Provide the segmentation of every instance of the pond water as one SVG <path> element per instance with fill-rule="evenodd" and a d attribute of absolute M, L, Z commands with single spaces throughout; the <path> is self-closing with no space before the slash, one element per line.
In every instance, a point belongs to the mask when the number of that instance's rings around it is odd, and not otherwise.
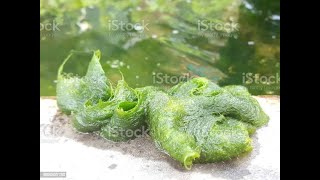
<path fill-rule="evenodd" d="M 170 87 L 180 82 L 198 76 L 206 77 L 220 85 L 227 85 L 234 84 L 246 86 L 253 95 L 273 94 L 280 94 L 280 0 L 243 0 L 204 0 L 200 1 L 184 0 L 169 1 L 159 0 L 134 0 L 130 1 L 102 0 L 59 0 L 40 0 L 40 96 L 55 96 L 55 85 L 58 67 L 71 50 L 77 51 L 66 67 L 67 72 L 80 75 L 84 74 L 93 50 L 101 49 L 102 55 L 101 62 L 108 77 L 114 82 L 121 78 L 121 71 L 130 86 L 137 87 L 149 85 Z"/>

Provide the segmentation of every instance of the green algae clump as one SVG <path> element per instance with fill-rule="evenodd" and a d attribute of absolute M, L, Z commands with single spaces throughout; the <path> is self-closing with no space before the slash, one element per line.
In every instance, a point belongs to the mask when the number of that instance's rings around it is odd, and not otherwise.
<path fill-rule="evenodd" d="M 70 56 L 63 62 L 58 72 L 57 95 L 57 102 L 59 107 L 63 112 L 71 114 L 73 127 L 80 132 L 98 132 L 103 138 L 113 141 L 126 141 L 140 136 L 144 129 L 148 129 L 151 137 L 159 148 L 178 161 L 187 169 L 191 169 L 192 163 L 209 163 L 228 160 L 251 151 L 252 147 L 250 135 L 254 133 L 256 129 L 266 124 L 269 118 L 258 103 L 243 86 L 229 86 L 221 87 L 205 78 L 201 77 L 191 79 L 190 81 L 181 83 L 167 90 L 151 86 L 133 89 L 123 79 L 118 81 L 117 86 L 113 89 L 100 64 L 100 51 L 94 51 L 87 73 L 83 78 L 69 76 L 63 72 L 63 66 L 68 60 Z"/>

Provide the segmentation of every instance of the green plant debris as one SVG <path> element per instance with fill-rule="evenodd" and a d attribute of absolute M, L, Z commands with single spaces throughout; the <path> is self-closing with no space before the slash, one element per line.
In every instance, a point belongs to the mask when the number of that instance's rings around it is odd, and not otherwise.
<path fill-rule="evenodd" d="M 205 78 L 201 77 L 191 79 L 190 81 L 181 83 L 167 90 L 150 86 L 133 89 L 123 79 L 118 81 L 117 86 L 113 89 L 100 64 L 100 51 L 94 51 L 87 73 L 84 77 L 73 77 L 63 72 L 63 67 L 71 55 L 65 60 L 58 71 L 57 98 L 59 108 L 64 112 L 71 113 L 73 127 L 80 132 L 99 132 L 103 138 L 114 141 L 126 141 L 140 136 L 144 129 L 149 129 L 149 134 L 158 146 L 174 159 L 180 162 L 187 169 L 191 169 L 192 163 L 208 163 L 228 160 L 251 151 L 252 147 L 250 135 L 258 128 L 266 124 L 269 119 L 258 103 L 243 86 L 229 86 L 221 87 Z"/>

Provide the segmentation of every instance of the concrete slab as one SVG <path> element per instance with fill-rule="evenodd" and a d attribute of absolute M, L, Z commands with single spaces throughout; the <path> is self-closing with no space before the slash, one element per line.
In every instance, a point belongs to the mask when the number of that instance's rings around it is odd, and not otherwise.
<path fill-rule="evenodd" d="M 40 98 L 40 172 L 66 172 L 66 179 L 71 180 L 91 180 L 122 179 L 229 179 L 280 179 L 280 96 L 258 96 L 257 99 L 271 119 L 268 125 L 259 129 L 253 136 L 253 140 L 254 150 L 247 156 L 239 158 L 226 162 L 206 164 L 195 164 L 190 171 L 186 170 L 178 163 L 165 154 L 159 151 L 149 137 L 138 138 L 130 141 L 117 143 L 105 140 L 95 134 L 82 134 L 75 132 L 69 122 L 69 117 L 63 114 L 58 110 L 55 99 L 47 97 Z M 61 178 L 50 178 L 53 179 L 63 179 Z"/>

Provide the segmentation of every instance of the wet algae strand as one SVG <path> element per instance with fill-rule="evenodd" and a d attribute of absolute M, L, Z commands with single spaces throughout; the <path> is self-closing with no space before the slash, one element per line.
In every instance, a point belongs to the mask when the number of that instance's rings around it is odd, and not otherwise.
<path fill-rule="evenodd" d="M 101 56 L 100 51 L 94 51 L 86 75 L 82 77 L 73 76 L 64 72 L 63 67 L 72 54 L 69 55 L 60 67 L 58 72 L 57 93 L 57 102 L 60 109 L 67 114 L 71 114 L 73 127 L 80 132 L 98 132 L 103 138 L 114 141 L 125 141 L 138 137 L 144 129 L 149 129 L 149 133 L 157 146 L 183 165 L 186 169 L 190 169 L 193 163 L 208 163 L 228 160 L 251 151 L 252 147 L 250 135 L 255 132 L 256 128 L 263 126 L 268 122 L 269 118 L 262 109 L 257 101 L 249 93 L 244 86 L 229 86 L 221 87 L 205 78 L 194 78 L 187 82 L 181 83 L 167 90 L 150 86 L 133 89 L 123 79 L 119 81 L 114 89 L 104 72 L 99 61 Z"/>

